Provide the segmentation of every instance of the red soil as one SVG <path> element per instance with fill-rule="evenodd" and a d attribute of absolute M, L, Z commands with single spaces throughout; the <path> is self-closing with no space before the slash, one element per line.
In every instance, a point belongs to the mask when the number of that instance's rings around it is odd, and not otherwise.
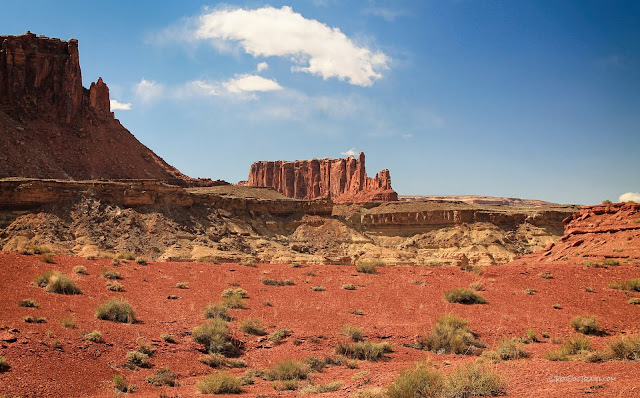
<path fill-rule="evenodd" d="M 610 337 L 620 334 L 640 334 L 639 307 L 627 303 L 632 294 L 607 288 L 608 282 L 640 276 L 640 263 L 637 259 L 608 268 L 588 268 L 579 263 L 545 264 L 524 259 L 515 264 L 488 267 L 482 276 L 452 267 L 384 267 L 375 275 L 358 274 L 351 266 L 321 265 L 297 268 L 286 265 L 258 265 L 254 267 L 233 264 L 183 263 L 152 263 L 143 267 L 131 261 L 115 268 L 109 259 L 89 260 L 77 257 L 55 256 L 55 264 L 42 263 L 39 258 L 0 251 L 0 288 L 4 303 L 0 309 L 0 353 L 12 367 L 0 375 L 0 394 L 26 396 L 113 396 L 112 375 L 122 373 L 130 384 L 138 386 L 135 396 L 199 396 L 194 384 L 204 376 L 217 371 L 200 363 L 201 347 L 190 340 L 189 332 L 204 320 L 201 309 L 227 288 L 238 285 L 248 291 L 247 309 L 232 310 L 234 335 L 246 343 L 242 357 L 250 368 L 262 369 L 286 358 L 333 355 L 333 347 L 343 339 L 338 330 L 346 323 L 362 327 L 368 340 L 390 342 L 394 348 L 387 361 L 374 362 L 358 361 L 358 370 L 335 365 L 313 375 L 314 382 L 343 381 L 343 389 L 323 396 L 348 397 L 357 389 L 388 385 L 404 369 L 421 360 L 429 360 L 446 372 L 477 357 L 441 355 L 402 346 L 428 332 L 439 315 L 452 312 L 467 319 L 479 338 L 493 348 L 499 340 L 524 335 L 527 329 L 535 328 L 539 336 L 546 331 L 551 337 L 526 346 L 532 357 L 491 365 L 507 379 L 509 396 L 557 397 L 591 393 L 595 396 L 640 396 L 640 380 L 637 376 L 638 364 L 630 362 L 551 362 L 544 359 L 545 352 L 560 347 L 551 340 L 573 335 L 569 320 L 578 315 L 595 314 L 610 336 L 589 338 L 596 348 L 602 348 Z M 63 271 L 77 280 L 84 294 L 71 296 L 48 293 L 31 283 L 42 272 L 53 269 Z M 110 297 L 121 297 L 133 304 L 140 322 L 129 325 L 95 319 L 95 308 Z M 294 330 L 281 346 L 272 346 L 259 337 L 244 335 L 238 328 L 239 321 L 248 317 L 260 317 L 271 331 L 281 328 Z M 477 279 L 485 282 L 487 305 L 450 304 L 443 299 L 443 292 L 455 287 L 465 287 Z M 155 344 L 157 351 L 151 358 L 152 368 L 135 370 L 122 369 L 127 351 L 135 349 L 138 335 Z M 153 387 L 144 380 L 165 365 L 178 375 L 179 387 Z M 275 392 L 270 383 L 257 378 L 255 384 L 243 387 L 245 397 L 270 396 L 296 396 L 297 392 Z M 100 272 L 105 268 L 119 270 L 124 277 L 125 292 L 108 292 Z M 549 383 L 549 376 L 615 377 L 615 381 Z M 296 286 L 264 286 L 262 278 L 292 279 Z M 84 341 L 81 336 L 95 329 L 103 332 L 104 344 Z M 40 302 L 40 308 L 21 308 L 16 303 L 28 297 Z M 46 324 L 23 323 L 26 315 L 47 317 Z M 65 329 L 59 321 L 68 315 L 75 319 L 76 329 Z M 89 275 L 77 275 L 70 272 L 75 265 L 85 265 Z M 160 334 L 175 334 L 177 344 L 162 343 Z M 340 289 L 344 283 L 354 283 L 356 291 Z M 553 273 L 554 279 L 543 279 L 537 275 L 543 272 Z M 177 282 L 188 282 L 189 289 L 175 289 Z M 364 370 L 369 374 L 354 381 L 351 377 Z M 525 287 L 538 290 L 534 296 L 523 293 Z M 327 291 L 311 291 L 313 285 L 325 286 Z M 52 347 L 56 338 L 63 344 L 61 350 Z M 356 308 L 365 312 L 361 316 L 350 313 Z M 167 300 L 168 295 L 179 295 L 180 300 Z M 559 311 L 551 306 L 557 303 L 563 307 Z M 244 369 L 232 370 L 237 375 Z M 596 292 L 584 291 L 587 286 Z"/>

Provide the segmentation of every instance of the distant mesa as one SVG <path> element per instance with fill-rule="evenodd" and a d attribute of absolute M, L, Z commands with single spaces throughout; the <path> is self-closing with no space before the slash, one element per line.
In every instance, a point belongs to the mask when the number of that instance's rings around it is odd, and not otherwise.
<path fill-rule="evenodd" d="M 137 140 L 114 116 L 110 110 L 109 89 L 100 77 L 88 90 L 82 86 L 82 82 L 77 39 L 71 39 L 67 41 L 41 36 L 28 32 L 19 36 L 0 36 L 0 177 L 24 177 L 75 180 L 106 179 L 154 179 L 181 186 L 210 186 L 224 184 L 226 182 L 191 178 L 181 173 Z"/>
<path fill-rule="evenodd" d="M 398 194 L 392 189 L 389 169 L 382 170 L 373 177 L 368 177 L 365 170 L 365 153 L 360 153 L 357 159 L 353 157 L 333 159 L 327 158 L 319 159 L 288 161 L 260 161 L 252 164 L 247 181 L 239 182 L 243 185 L 258 187 L 270 187 L 290 198 L 311 200 L 316 199 L 331 199 L 336 202 L 398 201 Z"/>

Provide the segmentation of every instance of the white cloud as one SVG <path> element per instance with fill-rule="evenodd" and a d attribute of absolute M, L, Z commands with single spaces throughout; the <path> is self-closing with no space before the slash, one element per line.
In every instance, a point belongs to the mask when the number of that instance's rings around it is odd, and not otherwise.
<path fill-rule="evenodd" d="M 378 7 L 376 8 L 368 8 L 364 10 L 364 13 L 383 18 L 385 20 L 388 22 L 394 22 L 397 17 L 407 15 L 407 14 L 404 10 L 400 10 L 385 8 Z"/>
<path fill-rule="evenodd" d="M 256 75 L 242 74 L 244 75 L 238 75 L 234 78 L 222 83 L 226 90 L 231 93 L 254 92 L 264 92 L 282 90 L 282 87 L 274 80 L 269 79 Z"/>
<path fill-rule="evenodd" d="M 354 156 L 356 155 L 355 148 L 350 148 L 349 150 L 342 152 L 341 151 L 341 155 L 346 156 Z"/>
<path fill-rule="evenodd" d="M 387 69 L 390 58 L 382 52 L 359 46 L 337 28 L 332 28 L 316 20 L 308 19 L 286 6 L 279 9 L 269 6 L 252 10 L 238 9 L 220 9 L 205 13 L 197 19 L 195 31 L 190 33 L 190 37 L 209 41 L 218 48 L 220 40 L 238 42 L 245 52 L 254 56 L 271 56 L 288 57 L 294 64 L 292 71 L 301 71 L 321 76 L 325 79 L 336 77 L 357 86 L 371 86 L 373 81 L 382 77 L 381 71 Z"/>
<path fill-rule="evenodd" d="M 143 78 L 140 82 L 136 84 L 135 88 L 135 92 L 138 97 L 144 102 L 148 102 L 153 100 L 163 95 L 164 93 L 164 86 L 158 83 L 153 81 L 149 81 Z"/>
<path fill-rule="evenodd" d="M 619 202 L 624 202 L 633 201 L 637 203 L 640 203 L 640 193 L 628 192 L 619 196 Z"/>
<path fill-rule="evenodd" d="M 131 103 L 122 103 L 116 100 L 110 100 L 110 107 L 111 111 L 120 110 L 129 110 L 133 107 Z"/>
<path fill-rule="evenodd" d="M 216 96 L 220 94 L 220 88 L 218 84 L 200 80 L 193 80 L 195 81 L 190 81 L 178 87 L 173 90 L 174 97 L 182 99 L 190 97 L 211 96 Z"/>
<path fill-rule="evenodd" d="M 242 99 L 254 99 L 258 98 L 252 93 L 284 90 L 275 80 L 268 79 L 257 75 L 242 74 L 222 82 L 218 81 L 196 80 L 190 81 L 176 87 L 165 89 L 172 97 L 179 99 L 186 99 L 194 97 L 208 97 L 231 96 Z"/>
<path fill-rule="evenodd" d="M 411 139 L 413 136 L 413 134 L 409 133 L 405 134 L 403 134 L 402 137 L 404 139 Z"/>
<path fill-rule="evenodd" d="M 266 62 L 260 62 L 257 66 L 257 72 L 261 72 L 268 69 L 269 67 L 268 63 Z"/>

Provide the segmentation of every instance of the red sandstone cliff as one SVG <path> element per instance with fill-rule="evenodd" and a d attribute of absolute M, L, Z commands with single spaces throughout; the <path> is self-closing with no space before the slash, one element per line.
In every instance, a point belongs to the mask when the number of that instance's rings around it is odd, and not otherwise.
<path fill-rule="evenodd" d="M 391 181 L 388 168 L 376 174 L 375 178 L 367 177 L 365 169 L 365 153 L 360 153 L 358 159 L 353 158 L 298 160 L 293 162 L 283 161 L 262 161 L 252 164 L 246 185 L 260 187 L 271 187 L 286 196 L 297 199 L 307 199 L 330 198 L 336 202 L 393 201 L 398 201 L 398 195 L 391 187 Z"/>
<path fill-rule="evenodd" d="M 198 180 L 187 177 L 171 166 L 141 143 L 116 119 L 110 110 L 109 89 L 100 77 L 88 90 L 82 86 L 82 81 L 77 40 L 64 41 L 40 36 L 28 32 L 20 36 L 0 36 L 0 178 L 12 176 L 84 180 L 91 179 L 154 179 L 180 185 L 215 185 L 220 182 L 208 180 Z"/>

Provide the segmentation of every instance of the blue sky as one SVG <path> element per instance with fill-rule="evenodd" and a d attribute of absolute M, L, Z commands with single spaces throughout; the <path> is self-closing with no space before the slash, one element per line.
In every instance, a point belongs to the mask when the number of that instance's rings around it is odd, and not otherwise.
<path fill-rule="evenodd" d="M 85 87 L 101 76 L 111 89 L 111 98 L 131 108 L 115 110 L 116 116 L 140 141 L 187 175 L 234 181 L 246 179 L 251 163 L 258 160 L 288 160 L 342 156 L 350 150 L 366 152 L 368 174 L 390 168 L 393 188 L 401 194 L 450 195 L 476 194 L 540 199 L 564 203 L 594 204 L 630 192 L 640 192 L 640 1 L 354 1 L 320 0 L 288 2 L 241 1 L 224 3 L 135 1 L 89 2 L 11 2 L 3 6 L 2 34 L 20 34 L 27 31 L 63 39 L 78 38 Z"/>

